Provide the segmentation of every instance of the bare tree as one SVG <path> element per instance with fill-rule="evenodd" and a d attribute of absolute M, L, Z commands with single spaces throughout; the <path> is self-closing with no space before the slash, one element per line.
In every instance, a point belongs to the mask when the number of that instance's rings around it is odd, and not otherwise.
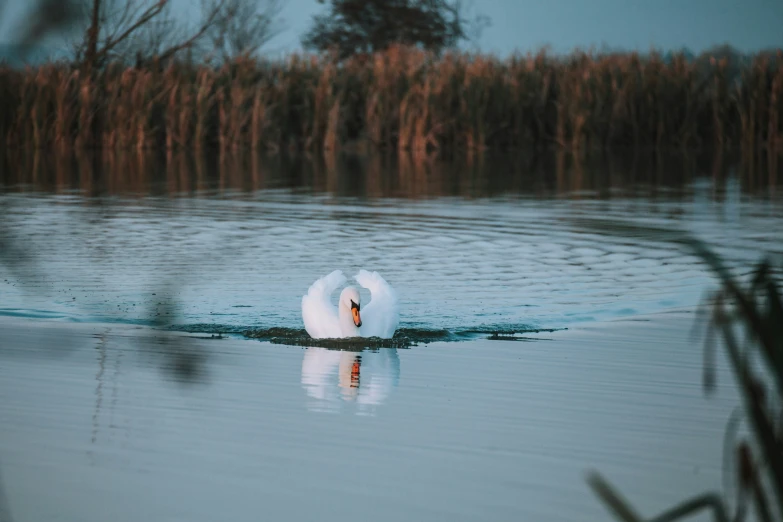
<path fill-rule="evenodd" d="M 281 26 L 279 16 L 283 0 L 201 0 L 201 17 L 195 25 L 182 23 L 171 11 L 171 0 L 34 0 L 28 19 L 17 31 L 16 43 L 23 48 L 54 35 L 62 36 L 73 31 L 79 36 L 71 39 L 74 59 L 88 70 L 104 65 L 107 61 L 157 57 L 161 61 L 171 58 L 181 51 L 197 47 L 227 59 L 235 56 L 252 54 L 278 33 Z M 3 12 L 8 0 L 0 0 L 0 16 Z"/>
<path fill-rule="evenodd" d="M 279 15 L 282 9 L 282 0 L 206 0 L 202 0 L 202 10 L 209 13 L 216 8 L 217 4 L 221 4 L 219 14 L 208 31 L 208 35 L 211 42 L 211 51 L 218 55 L 225 60 L 240 56 L 247 56 L 255 52 L 280 32 L 282 25 Z"/>
<path fill-rule="evenodd" d="M 156 56 L 159 60 L 166 60 L 181 51 L 197 44 L 217 22 L 225 16 L 225 7 L 233 0 L 216 0 L 203 10 L 200 22 L 194 27 L 189 28 L 177 23 L 170 11 L 170 0 L 82 0 L 88 24 L 83 33 L 83 37 L 76 42 L 75 47 L 76 59 L 88 69 L 101 66 L 111 59 L 129 59 L 134 56 L 141 55 L 148 57 Z"/>

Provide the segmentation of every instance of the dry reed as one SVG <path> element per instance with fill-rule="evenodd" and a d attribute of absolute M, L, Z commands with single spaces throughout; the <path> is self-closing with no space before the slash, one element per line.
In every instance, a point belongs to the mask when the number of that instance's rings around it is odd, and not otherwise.
<path fill-rule="evenodd" d="M 502 60 L 487 56 L 457 53 L 437 57 L 414 49 L 394 47 L 384 52 L 337 62 L 325 56 L 295 55 L 280 61 L 239 60 L 218 67 L 171 62 L 164 70 L 158 63 L 141 69 L 113 64 L 95 76 L 81 75 L 66 64 L 48 64 L 22 70 L 0 67 L 0 134 L 8 146 L 142 150 L 149 149 L 337 149 L 363 142 L 388 150 L 403 150 L 418 154 L 440 151 L 559 147 L 575 151 L 636 147 L 688 149 L 726 147 L 776 155 L 782 147 L 783 52 L 729 60 L 706 55 L 690 61 L 682 55 L 601 54 L 578 52 L 564 58 L 541 53 Z"/>

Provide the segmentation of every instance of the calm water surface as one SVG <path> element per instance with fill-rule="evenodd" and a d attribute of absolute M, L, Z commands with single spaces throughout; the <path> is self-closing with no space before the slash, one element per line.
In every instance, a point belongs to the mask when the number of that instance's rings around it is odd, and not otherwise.
<path fill-rule="evenodd" d="M 737 402 L 724 361 L 720 360 L 721 391 L 709 400 L 701 394 L 701 349 L 688 343 L 693 309 L 714 281 L 697 259 L 669 245 L 582 230 L 583 219 L 598 218 L 682 228 L 715 245 L 740 275 L 763 253 L 781 254 L 783 207 L 773 184 L 752 185 L 732 172 L 718 179 L 698 174 L 647 176 L 543 167 L 543 173 L 513 164 L 482 165 L 475 170 L 392 166 L 357 159 L 324 167 L 254 163 L 159 171 L 131 169 L 137 177 L 89 161 L 87 172 L 45 162 L 2 173 L 0 245 L 4 253 L 0 282 L 0 466 L 7 507 L 16 520 L 333 520 L 358 517 L 380 520 L 595 520 L 607 517 L 582 480 L 587 468 L 605 471 L 645 513 L 652 514 L 686 495 L 721 487 L 721 444 L 725 422 Z M 397 349 L 339 351 L 242 339 L 241 331 L 274 328 L 283 337 L 301 331 L 300 298 L 315 279 L 338 267 L 350 276 L 362 268 L 379 271 L 400 293 L 402 327 L 459 334 L 462 342 L 439 342 Z M 517 342 L 490 340 L 490 332 L 516 334 Z M 228 339 L 208 339 L 212 332 L 232 332 Z M 149 329 L 150 323 L 175 325 L 167 330 Z"/>

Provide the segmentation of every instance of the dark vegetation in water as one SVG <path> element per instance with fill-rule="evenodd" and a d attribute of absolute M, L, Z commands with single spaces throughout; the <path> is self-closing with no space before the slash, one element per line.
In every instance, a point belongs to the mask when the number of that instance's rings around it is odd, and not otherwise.
<path fill-rule="evenodd" d="M 367 338 L 319 339 L 312 339 L 304 329 L 270 328 L 271 329 L 248 330 L 243 332 L 243 337 L 265 341 L 277 344 L 306 347 L 313 346 L 336 349 L 354 350 L 385 348 L 408 348 L 412 346 L 434 342 L 451 340 L 452 335 L 444 330 L 407 329 L 403 328 L 397 330 L 392 338 L 384 339 L 375 337 Z"/>
<path fill-rule="evenodd" d="M 335 151 L 344 147 L 414 152 L 418 154 L 493 149 L 562 147 L 571 150 L 603 150 L 627 147 L 676 148 L 732 147 L 753 154 L 763 151 L 776 155 L 783 146 L 783 70 L 780 50 L 749 57 L 719 49 L 692 59 L 683 54 L 662 55 L 574 53 L 568 57 L 542 53 L 504 58 L 454 52 L 439 55 L 401 46 L 340 61 L 326 55 L 296 55 L 281 61 L 238 58 L 219 66 L 183 61 L 135 66 L 113 63 L 88 75 L 66 63 L 53 63 L 23 70 L 0 68 L 0 139 L 10 147 L 123 150 L 282 149 Z"/>
<path fill-rule="evenodd" d="M 780 260 L 764 259 L 755 267 L 746 285 L 732 275 L 718 255 L 700 241 L 685 234 L 662 229 L 644 228 L 615 223 L 591 222 L 590 229 L 607 231 L 612 234 L 642 235 L 654 241 L 670 241 L 679 243 L 704 261 L 716 275 L 722 285 L 705 299 L 699 317 L 707 320 L 707 334 L 705 339 L 703 388 L 707 394 L 714 392 L 716 385 L 714 362 L 719 337 L 737 382 L 745 414 L 739 412 L 729 420 L 724 440 L 724 480 L 728 484 L 724 493 L 711 491 L 686 500 L 651 518 L 642 517 L 602 475 L 590 472 L 588 483 L 617 518 L 628 522 L 646 520 L 665 522 L 682 519 L 707 509 L 717 522 L 743 520 L 753 510 L 757 520 L 767 522 L 783 520 L 783 302 L 781 288 L 783 265 Z M 742 419 L 750 427 L 751 437 L 740 437 L 739 428 Z M 729 499 L 730 488 L 735 490 L 736 499 Z M 744 340 L 739 339 L 740 332 L 745 334 Z"/>
<path fill-rule="evenodd" d="M 251 339 L 256 339 L 276 344 L 306 347 L 319 347 L 350 351 L 354 350 L 359 351 L 366 349 L 389 348 L 408 348 L 418 343 L 428 341 L 412 340 L 398 331 L 391 339 L 369 338 L 319 339 L 313 339 L 303 330 L 291 330 L 287 332 L 272 332 L 268 330 L 245 331 L 244 336 Z M 284 330 L 282 329 L 269 329 L 273 330 Z"/>
<path fill-rule="evenodd" d="M 532 340 L 526 334 L 557 332 L 560 329 L 541 329 L 523 325 L 487 326 L 451 331 L 444 329 L 436 329 L 405 327 L 398 328 L 393 337 L 389 339 L 373 338 L 312 339 L 304 329 L 275 327 L 269 328 L 250 328 L 238 326 L 209 324 L 167 325 L 168 330 L 205 334 L 214 338 L 231 335 L 268 342 L 276 344 L 306 347 L 320 347 L 345 350 L 356 350 L 386 348 L 407 348 L 418 345 L 436 342 L 453 342 L 474 339 L 479 337 L 491 340 Z"/>

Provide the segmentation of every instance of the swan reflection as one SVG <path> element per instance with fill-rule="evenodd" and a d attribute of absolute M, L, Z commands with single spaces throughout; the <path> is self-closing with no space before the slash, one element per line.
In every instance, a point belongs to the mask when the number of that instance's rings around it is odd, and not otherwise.
<path fill-rule="evenodd" d="M 375 350 L 348 351 L 309 346 L 305 351 L 302 366 L 301 382 L 308 395 L 308 409 L 312 411 L 340 411 L 346 403 L 354 404 L 357 414 L 374 414 L 376 407 L 385 401 L 399 382 L 400 366 L 397 348 L 383 348 Z"/>

